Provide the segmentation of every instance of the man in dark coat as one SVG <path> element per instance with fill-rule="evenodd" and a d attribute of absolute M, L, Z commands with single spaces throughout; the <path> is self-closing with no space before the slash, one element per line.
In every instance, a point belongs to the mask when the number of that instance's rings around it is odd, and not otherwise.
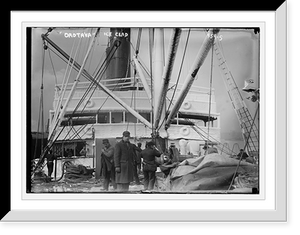
<path fill-rule="evenodd" d="M 52 152 L 52 150 L 49 150 L 46 156 L 45 156 L 47 160 L 48 178 L 49 176 L 50 178 L 53 172 L 53 169 L 54 163 L 53 163 L 56 158 Z"/>
<path fill-rule="evenodd" d="M 155 161 L 155 157 L 160 157 L 161 153 L 157 150 L 154 148 L 154 144 L 152 141 L 148 142 L 147 147 L 147 148 L 143 150 L 142 149 L 141 156 L 143 159 L 143 164 L 144 184 L 144 190 L 153 190 L 155 182 L 156 176 L 155 178 L 155 173 L 157 169 L 157 166 Z"/>
<path fill-rule="evenodd" d="M 128 131 L 124 131 L 123 133 L 122 140 L 115 145 L 114 154 L 114 159 L 116 176 L 115 181 L 116 179 L 117 189 L 119 191 L 128 191 L 129 189 L 129 185 L 134 179 L 134 171 L 135 151 L 134 146 L 129 141 L 130 136 L 130 132 Z"/>
<path fill-rule="evenodd" d="M 142 151 L 141 147 L 141 143 L 138 143 L 137 146 L 133 144 L 133 145 L 135 152 L 134 170 L 134 178 L 136 185 L 140 185 L 141 183 L 139 179 L 139 174 L 141 170 L 141 151 Z"/>
<path fill-rule="evenodd" d="M 104 148 L 102 149 L 101 156 L 101 163 L 102 173 L 104 177 L 104 184 L 103 186 L 105 191 L 108 191 L 110 180 L 112 184 L 114 189 L 116 189 L 115 176 L 114 161 L 113 156 L 114 158 L 114 149 L 110 144 L 108 139 L 103 139 L 102 144 L 103 142 Z"/>

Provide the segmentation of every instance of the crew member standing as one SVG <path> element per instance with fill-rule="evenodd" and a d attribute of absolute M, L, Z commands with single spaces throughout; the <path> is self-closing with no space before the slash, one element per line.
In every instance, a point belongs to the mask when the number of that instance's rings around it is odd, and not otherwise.
<path fill-rule="evenodd" d="M 104 178 L 104 184 L 103 186 L 105 191 L 108 191 L 110 180 L 112 184 L 114 189 L 116 189 L 115 176 L 114 161 L 113 156 L 114 158 L 114 149 L 110 144 L 108 139 L 103 139 L 102 144 L 103 142 L 104 147 L 101 151 L 101 163 L 102 171 Z"/>
<path fill-rule="evenodd" d="M 122 140 L 115 145 L 114 156 L 115 170 L 116 174 L 116 178 L 117 190 L 120 191 L 128 191 L 130 182 L 132 182 L 134 178 L 134 168 L 135 154 L 133 144 L 131 144 L 129 140 L 130 136 L 130 132 L 128 131 L 124 131 L 123 133 Z"/>
<path fill-rule="evenodd" d="M 55 159 L 55 157 L 53 153 L 52 154 L 52 150 L 49 150 L 46 156 L 47 161 L 48 177 L 52 177 L 51 176 L 53 172 L 53 168 L 54 164 L 53 162 Z"/>
<path fill-rule="evenodd" d="M 155 160 L 155 157 L 160 157 L 161 153 L 154 148 L 154 144 L 151 140 L 149 143 L 148 141 L 147 148 L 143 150 L 142 149 L 141 156 L 143 159 L 143 164 L 144 184 L 144 190 L 153 190 L 155 182 L 155 174 L 157 167 Z"/>
<path fill-rule="evenodd" d="M 138 143 L 137 146 L 133 144 L 133 145 L 135 152 L 134 170 L 134 178 L 136 185 L 140 185 L 141 183 L 139 179 L 139 175 L 141 170 L 141 151 L 142 151 L 141 147 L 141 143 Z"/>

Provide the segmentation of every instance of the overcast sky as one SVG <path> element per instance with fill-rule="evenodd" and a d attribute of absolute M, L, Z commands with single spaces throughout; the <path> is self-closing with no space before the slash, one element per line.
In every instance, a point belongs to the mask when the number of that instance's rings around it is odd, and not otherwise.
<path fill-rule="evenodd" d="M 49 109 L 52 109 L 55 83 L 61 83 L 65 73 L 66 68 L 66 64 L 52 52 L 48 50 L 45 51 L 44 70 L 42 68 L 43 54 L 43 46 L 41 34 L 47 32 L 47 28 L 32 28 L 32 70 L 31 85 L 32 91 L 31 112 L 32 118 L 31 122 L 33 131 L 37 130 L 39 115 L 39 111 L 41 92 L 42 70 L 43 70 L 44 98 L 44 113 L 45 125 L 47 124 Z M 218 35 L 221 39 L 222 47 L 227 63 L 239 88 L 243 88 L 245 80 L 250 78 L 254 80 L 258 87 L 259 65 L 259 34 L 254 34 L 253 30 L 237 29 L 221 29 Z M 214 55 L 213 70 L 213 87 L 215 91 L 217 110 L 221 115 L 221 138 L 230 141 L 241 140 L 242 137 L 237 118 L 227 93 L 215 56 Z M 75 53 L 78 44 L 80 44 L 77 61 L 81 64 L 91 37 L 88 35 L 95 32 L 95 29 L 85 28 L 87 29 L 56 28 L 49 34 L 49 38 L 62 48 L 67 54 Z M 180 82 L 183 82 L 206 35 L 203 29 L 191 29 L 184 65 L 181 73 Z M 95 69 L 99 61 L 103 61 L 108 40 L 109 28 L 101 28 L 99 35 L 96 40 L 95 46 L 90 59 L 87 63 L 86 69 L 92 73 Z M 198 73 L 194 84 L 200 86 L 209 87 L 209 82 L 211 66 L 211 50 Z M 176 81 L 188 33 L 186 28 L 182 32 L 177 54 L 172 75 L 172 81 Z M 142 32 L 139 56 L 147 66 L 149 63 L 149 52 L 148 29 L 144 28 Z M 131 29 L 131 44 L 136 47 L 138 29 Z M 167 52 L 171 29 L 165 29 L 164 39 L 165 43 L 165 49 Z M 244 99 L 251 113 L 254 114 L 256 108 L 256 104 Z M 249 94 L 242 91 L 244 98 L 249 97 Z M 86 37 L 80 37 L 83 32 Z"/>

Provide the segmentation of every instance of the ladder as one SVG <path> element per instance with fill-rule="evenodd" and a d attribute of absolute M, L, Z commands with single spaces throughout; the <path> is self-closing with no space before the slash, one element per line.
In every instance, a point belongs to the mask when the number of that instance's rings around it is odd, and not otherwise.
<path fill-rule="evenodd" d="M 213 48 L 218 61 L 218 62 L 227 90 L 230 99 L 238 118 L 243 135 L 244 142 L 248 141 L 247 146 L 248 154 L 252 156 L 258 156 L 259 152 L 259 132 L 257 127 L 246 105 L 231 73 L 229 69 L 222 53 L 220 49 L 220 42 L 217 38 Z"/>

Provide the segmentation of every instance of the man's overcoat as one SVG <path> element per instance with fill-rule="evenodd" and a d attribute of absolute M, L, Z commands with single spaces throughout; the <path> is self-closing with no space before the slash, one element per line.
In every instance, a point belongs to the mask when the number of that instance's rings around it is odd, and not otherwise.
<path fill-rule="evenodd" d="M 134 146 L 130 142 L 126 142 L 122 140 L 115 145 L 114 155 L 114 159 L 115 167 L 120 167 L 121 171 L 120 173 L 116 172 L 116 176 L 115 180 L 117 184 L 121 184 L 122 183 L 126 184 L 132 182 L 134 178 L 134 163 L 135 153 Z"/>

